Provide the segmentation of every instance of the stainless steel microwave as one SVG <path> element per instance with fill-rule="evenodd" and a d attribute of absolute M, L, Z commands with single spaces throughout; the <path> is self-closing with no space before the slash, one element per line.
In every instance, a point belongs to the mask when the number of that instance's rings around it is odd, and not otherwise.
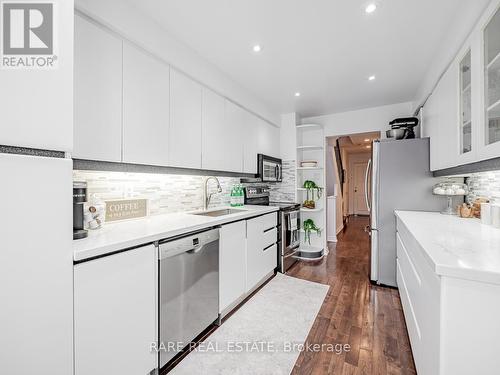
<path fill-rule="evenodd" d="M 262 182 L 282 182 L 282 160 L 277 158 L 261 154 L 258 154 L 258 176 L 261 178 Z"/>

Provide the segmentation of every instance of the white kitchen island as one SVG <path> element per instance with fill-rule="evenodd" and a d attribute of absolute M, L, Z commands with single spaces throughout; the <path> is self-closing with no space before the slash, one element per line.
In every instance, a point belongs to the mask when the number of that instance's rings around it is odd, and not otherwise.
<path fill-rule="evenodd" d="M 482 225 L 478 219 L 465 219 L 428 212 L 396 211 L 397 229 L 397 280 L 415 362 L 418 373 L 427 375 L 438 374 L 442 375 L 497 374 L 500 367 L 500 342 L 498 338 L 500 331 L 500 229 Z"/>

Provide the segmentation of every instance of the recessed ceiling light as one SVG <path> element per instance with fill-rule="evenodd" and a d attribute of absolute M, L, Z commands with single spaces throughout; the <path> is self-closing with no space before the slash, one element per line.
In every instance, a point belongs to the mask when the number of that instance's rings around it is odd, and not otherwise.
<path fill-rule="evenodd" d="M 301 93 L 299 92 L 295 92 L 294 96 L 296 97 L 300 97 L 301 95 Z"/>
<path fill-rule="evenodd" d="M 368 78 L 369 81 L 374 81 L 376 78 L 376 76 L 374 75 L 370 76 Z"/>
<path fill-rule="evenodd" d="M 369 145 L 367 145 L 366 148 L 369 149 L 372 147 Z"/>
<path fill-rule="evenodd" d="M 369 142 L 371 140 L 367 138 L 368 139 L 364 139 L 364 142 Z"/>
<path fill-rule="evenodd" d="M 253 47 L 253 51 L 256 52 L 260 52 L 262 49 L 263 48 L 259 45 L 254 45 Z"/>
<path fill-rule="evenodd" d="M 369 4 L 365 9 L 365 12 L 369 14 L 374 12 L 377 8 L 377 5 L 373 3 Z"/>

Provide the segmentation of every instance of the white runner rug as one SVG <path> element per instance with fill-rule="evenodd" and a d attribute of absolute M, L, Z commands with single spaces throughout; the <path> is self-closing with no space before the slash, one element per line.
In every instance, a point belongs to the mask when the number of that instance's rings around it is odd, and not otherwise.
<path fill-rule="evenodd" d="M 318 312 L 328 291 L 329 286 L 291 277 L 278 273 L 278 275 L 266 285 L 197 348 L 179 363 L 170 373 L 175 375 L 214 374 L 288 375 L 293 368 Z"/>

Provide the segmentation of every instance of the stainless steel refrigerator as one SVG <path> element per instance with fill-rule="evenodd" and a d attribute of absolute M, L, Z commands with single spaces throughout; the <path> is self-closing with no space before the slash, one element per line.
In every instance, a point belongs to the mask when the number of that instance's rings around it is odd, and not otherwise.
<path fill-rule="evenodd" d="M 432 195 L 432 188 L 436 181 L 430 170 L 429 157 L 429 138 L 420 139 L 398 140 L 378 140 L 373 142 L 372 151 L 372 158 L 369 164 L 366 175 L 366 194 L 367 204 L 370 210 L 370 228 L 371 244 L 370 277 L 371 281 L 381 285 L 396 286 L 396 222 L 394 210 L 440 211 L 445 202 L 440 197 Z"/>

